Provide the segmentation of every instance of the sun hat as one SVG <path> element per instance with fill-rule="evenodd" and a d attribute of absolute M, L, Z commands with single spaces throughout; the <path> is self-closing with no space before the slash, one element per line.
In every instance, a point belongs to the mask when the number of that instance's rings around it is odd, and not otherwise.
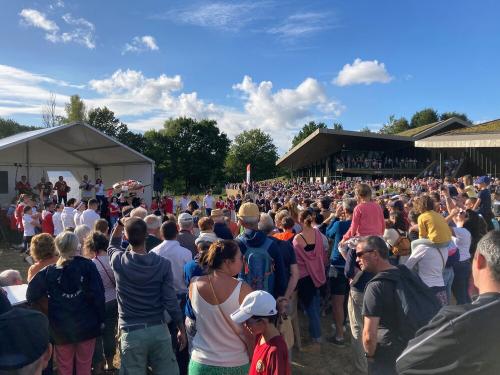
<path fill-rule="evenodd" d="M 254 203 L 248 202 L 241 205 L 238 212 L 238 217 L 260 217 L 260 214 L 258 206 Z"/>
<path fill-rule="evenodd" d="M 223 211 L 220 209 L 213 209 L 210 216 L 213 217 L 218 217 L 223 216 Z"/>
<path fill-rule="evenodd" d="M 273 316 L 277 314 L 276 301 L 274 297 L 266 291 L 259 290 L 251 293 L 246 296 L 243 301 L 239 308 L 230 315 L 231 319 L 235 322 L 240 324 L 248 320 L 253 316 Z"/>

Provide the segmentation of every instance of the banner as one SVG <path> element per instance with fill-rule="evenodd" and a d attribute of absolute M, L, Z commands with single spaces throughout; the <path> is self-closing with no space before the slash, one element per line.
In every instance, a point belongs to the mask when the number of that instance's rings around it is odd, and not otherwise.
<path fill-rule="evenodd" d="M 250 172 L 251 164 L 247 164 L 246 171 L 246 180 L 247 184 L 250 184 Z"/>

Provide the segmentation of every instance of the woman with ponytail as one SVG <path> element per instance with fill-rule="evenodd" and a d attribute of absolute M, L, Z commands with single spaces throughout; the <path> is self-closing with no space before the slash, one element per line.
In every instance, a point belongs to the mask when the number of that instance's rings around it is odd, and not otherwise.
<path fill-rule="evenodd" d="M 73 233 L 67 231 L 58 235 L 55 239 L 55 245 L 60 257 L 56 264 L 50 265 L 38 272 L 29 283 L 27 293 L 27 299 L 29 303 L 35 303 L 44 297 L 48 297 L 48 316 L 52 337 L 55 343 L 55 355 L 59 375 L 72 375 L 75 367 L 77 375 L 90 374 L 96 338 L 101 335 L 105 316 L 105 303 L 103 283 L 96 267 L 92 261 L 77 255 L 79 243 L 78 237 Z"/>
<path fill-rule="evenodd" d="M 249 357 L 247 346 L 249 335 L 242 326 L 231 321 L 230 314 L 238 309 L 245 296 L 252 291 L 248 285 L 234 278 L 242 269 L 242 255 L 236 242 L 229 240 L 220 240 L 211 244 L 210 248 L 202 254 L 199 263 L 208 270 L 208 275 L 193 278 L 189 288 L 189 296 L 194 314 L 196 318 L 196 335 L 193 340 L 193 347 L 189 369 L 189 375 L 215 375 L 219 374 L 230 375 L 247 375 L 249 368 Z"/>
<path fill-rule="evenodd" d="M 309 332 L 312 340 L 315 346 L 319 347 L 321 340 L 320 307 L 320 289 L 326 282 L 326 275 L 325 268 L 328 263 L 327 256 L 320 231 L 312 226 L 313 219 L 311 210 L 303 210 L 299 216 L 299 222 L 302 227 L 302 232 L 296 235 L 293 241 L 293 244 L 296 255 L 299 270 L 298 293 L 298 298 L 304 307 L 309 319 Z"/>

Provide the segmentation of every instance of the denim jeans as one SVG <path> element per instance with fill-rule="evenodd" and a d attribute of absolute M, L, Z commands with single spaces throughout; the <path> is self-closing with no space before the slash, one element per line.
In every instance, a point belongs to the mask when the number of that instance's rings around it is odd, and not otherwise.
<path fill-rule="evenodd" d="M 455 276 L 452 287 L 453 293 L 457 301 L 458 306 L 459 305 L 468 303 L 472 302 L 468 292 L 469 279 L 471 274 L 471 263 L 469 258 L 468 260 L 462 261 L 454 265 Z"/>
<path fill-rule="evenodd" d="M 166 324 L 161 324 L 129 332 L 121 332 L 120 340 L 121 363 L 119 375 L 146 375 L 148 363 L 155 375 L 179 375 L 179 370 L 175 355 L 172 348 L 170 333 Z"/>
<path fill-rule="evenodd" d="M 320 310 L 320 295 L 319 290 L 316 290 L 314 295 L 311 301 L 308 306 L 305 306 L 305 310 L 309 320 L 309 333 L 313 341 L 319 342 L 321 338 L 321 333 Z"/>
<path fill-rule="evenodd" d="M 450 303 L 451 299 L 451 295 L 452 285 L 454 281 L 454 271 L 453 267 L 445 267 L 443 271 L 443 277 L 445 285 L 447 298 L 448 299 L 448 303 Z"/>

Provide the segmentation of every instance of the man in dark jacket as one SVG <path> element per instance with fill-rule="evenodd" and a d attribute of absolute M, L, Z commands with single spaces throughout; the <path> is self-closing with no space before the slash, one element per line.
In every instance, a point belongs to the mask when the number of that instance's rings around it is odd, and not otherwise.
<path fill-rule="evenodd" d="M 491 375 L 500 374 L 500 318 L 500 231 L 491 231 L 480 240 L 473 260 L 472 271 L 474 282 L 479 291 L 479 295 L 475 301 L 470 304 L 443 307 L 431 321 L 417 332 L 417 336 L 409 342 L 407 347 L 397 360 L 397 369 L 399 374 L 458 374 L 463 375 L 472 374 Z"/>
<path fill-rule="evenodd" d="M 288 279 L 284 262 L 278 244 L 268 238 L 264 232 L 258 230 L 258 225 L 260 217 L 259 207 L 254 203 L 249 202 L 242 204 L 238 212 L 238 221 L 244 229 L 244 233 L 236 238 L 240 248 L 241 253 L 244 255 L 247 250 L 247 245 L 256 248 L 260 248 L 266 246 L 268 253 L 273 260 L 274 264 L 274 286 L 273 290 L 269 291 L 276 298 L 284 296 L 287 288 L 287 283 Z"/>
<path fill-rule="evenodd" d="M 183 322 L 183 317 L 173 286 L 173 278 L 170 261 L 152 252 L 146 252 L 145 245 L 147 234 L 147 224 L 140 218 L 128 218 L 124 225 L 120 219 L 112 234 L 111 242 L 108 250 L 111 266 L 115 275 L 118 305 L 121 351 L 121 371 L 125 374 L 143 374 L 148 363 L 152 367 L 153 373 L 160 373 L 178 374 L 179 370 L 168 334 L 168 328 L 164 316 L 165 310 L 169 313 L 178 330 L 179 351 L 186 347 L 186 334 Z M 130 245 L 130 249 L 125 251 L 119 246 L 123 233 L 125 228 L 125 236 Z"/>

